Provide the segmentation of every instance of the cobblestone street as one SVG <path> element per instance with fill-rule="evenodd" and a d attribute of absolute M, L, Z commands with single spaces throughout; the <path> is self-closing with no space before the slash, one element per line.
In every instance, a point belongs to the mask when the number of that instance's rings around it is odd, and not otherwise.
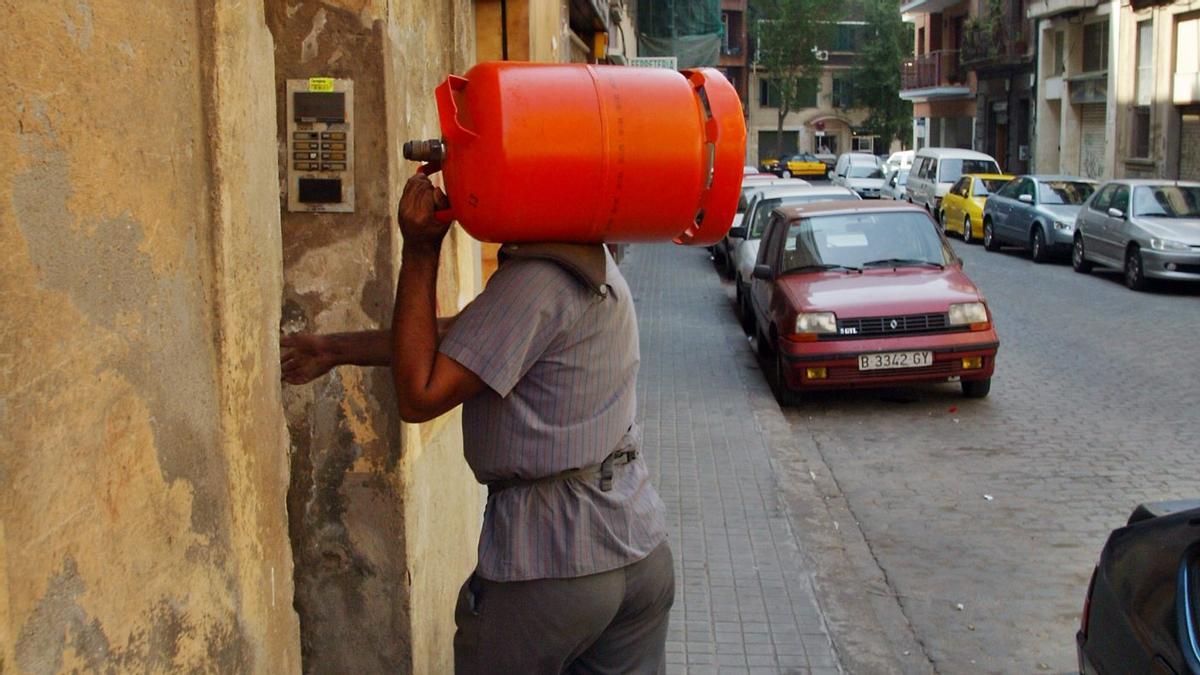
<path fill-rule="evenodd" d="M 642 410 L 648 450 L 671 515 L 680 582 L 671 644 L 672 664 L 763 665 L 777 672 L 840 665 L 846 672 L 1067 672 L 1075 669 L 1074 636 L 1088 578 L 1109 530 L 1122 524 L 1138 501 L 1194 497 L 1200 491 L 1200 457 L 1188 424 L 1197 407 L 1195 337 L 1200 331 L 1200 294 L 1183 286 L 1149 294 L 1130 293 L 1115 274 L 1076 275 L 1064 264 L 1036 265 L 1019 253 L 990 254 L 955 241 L 968 273 L 988 297 L 1003 341 L 991 396 L 977 401 L 964 399 L 953 385 L 816 395 L 781 416 L 732 313 L 732 287 L 719 281 L 704 251 L 675 247 L 633 246 L 624 266 L 637 298 L 642 332 Z M 836 661 L 825 640 L 828 634 L 837 646 Z"/>

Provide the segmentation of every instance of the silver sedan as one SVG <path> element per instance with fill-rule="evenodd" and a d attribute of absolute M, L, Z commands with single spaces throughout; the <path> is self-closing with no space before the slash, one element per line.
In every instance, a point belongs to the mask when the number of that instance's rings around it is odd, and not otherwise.
<path fill-rule="evenodd" d="M 1122 269 L 1126 285 L 1135 290 L 1146 290 L 1151 279 L 1170 279 L 1200 282 L 1200 182 L 1128 179 L 1107 182 L 1085 203 L 1077 218 L 1072 251 L 1072 264 L 1077 272 L 1086 273 L 1096 264 Z"/>
<path fill-rule="evenodd" d="M 983 242 L 988 251 L 997 251 L 1003 243 L 1027 247 L 1033 260 L 1038 263 L 1047 262 L 1054 253 L 1067 253 L 1072 245 L 1077 215 L 1082 205 L 1096 189 L 1095 181 L 1081 177 L 1024 175 L 1017 177 L 989 196 L 983 210 Z"/>

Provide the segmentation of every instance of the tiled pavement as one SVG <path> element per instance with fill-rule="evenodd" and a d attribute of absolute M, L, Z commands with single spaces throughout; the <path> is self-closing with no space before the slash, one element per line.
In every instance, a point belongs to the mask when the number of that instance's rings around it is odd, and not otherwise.
<path fill-rule="evenodd" d="M 667 646 L 668 673 L 795 673 L 830 674 L 842 672 L 812 586 L 810 569 L 789 524 L 765 442 L 751 407 L 751 388 L 764 386 L 748 355 L 745 339 L 732 316 L 728 298 L 703 249 L 663 245 L 631 245 L 621 267 L 634 293 L 641 334 L 641 368 L 638 390 L 647 461 L 667 507 L 670 539 L 676 562 L 677 594 Z"/>

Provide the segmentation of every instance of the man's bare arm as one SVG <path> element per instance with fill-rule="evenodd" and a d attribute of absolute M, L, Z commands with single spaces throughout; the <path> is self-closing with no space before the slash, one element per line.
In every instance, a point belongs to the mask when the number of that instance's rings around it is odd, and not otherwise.
<path fill-rule="evenodd" d="M 393 348 L 392 331 L 390 327 L 386 329 L 328 334 L 295 333 L 280 338 L 282 379 L 288 383 L 298 385 L 307 383 L 323 375 L 334 367 L 345 365 L 370 366 L 391 366 Z M 457 317 L 437 318 L 437 331 L 439 344 Z"/>
<path fill-rule="evenodd" d="M 438 324 L 435 316 L 437 271 L 442 241 L 449 225 L 438 222 L 434 216 L 436 209 L 445 207 L 445 197 L 421 174 L 409 179 L 401 199 L 398 216 L 403 238 L 402 260 L 392 324 L 392 370 L 401 418 L 408 422 L 421 422 L 437 417 L 482 391 L 486 386 L 478 376 L 460 364 L 438 352 Z"/>

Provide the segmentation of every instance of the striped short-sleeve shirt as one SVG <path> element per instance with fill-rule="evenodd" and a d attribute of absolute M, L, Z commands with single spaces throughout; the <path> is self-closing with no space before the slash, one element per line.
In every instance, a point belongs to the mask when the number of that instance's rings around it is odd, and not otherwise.
<path fill-rule="evenodd" d="M 640 448 L 640 435 L 635 423 L 635 387 L 639 364 L 638 334 L 631 292 L 615 264 L 607 258 L 607 293 L 597 294 L 555 262 L 537 259 L 510 259 L 501 264 L 482 294 L 463 310 L 440 345 L 440 351 L 478 375 L 489 387 L 464 404 L 463 424 L 465 457 L 480 483 L 516 478 L 534 479 L 597 464 L 620 446 Z M 480 540 L 476 573 L 489 580 L 504 581 L 575 577 L 612 570 L 644 558 L 666 538 L 664 505 L 652 485 L 643 459 L 616 467 L 611 491 L 602 491 L 596 479 L 569 479 L 507 488 L 489 496 Z"/>

